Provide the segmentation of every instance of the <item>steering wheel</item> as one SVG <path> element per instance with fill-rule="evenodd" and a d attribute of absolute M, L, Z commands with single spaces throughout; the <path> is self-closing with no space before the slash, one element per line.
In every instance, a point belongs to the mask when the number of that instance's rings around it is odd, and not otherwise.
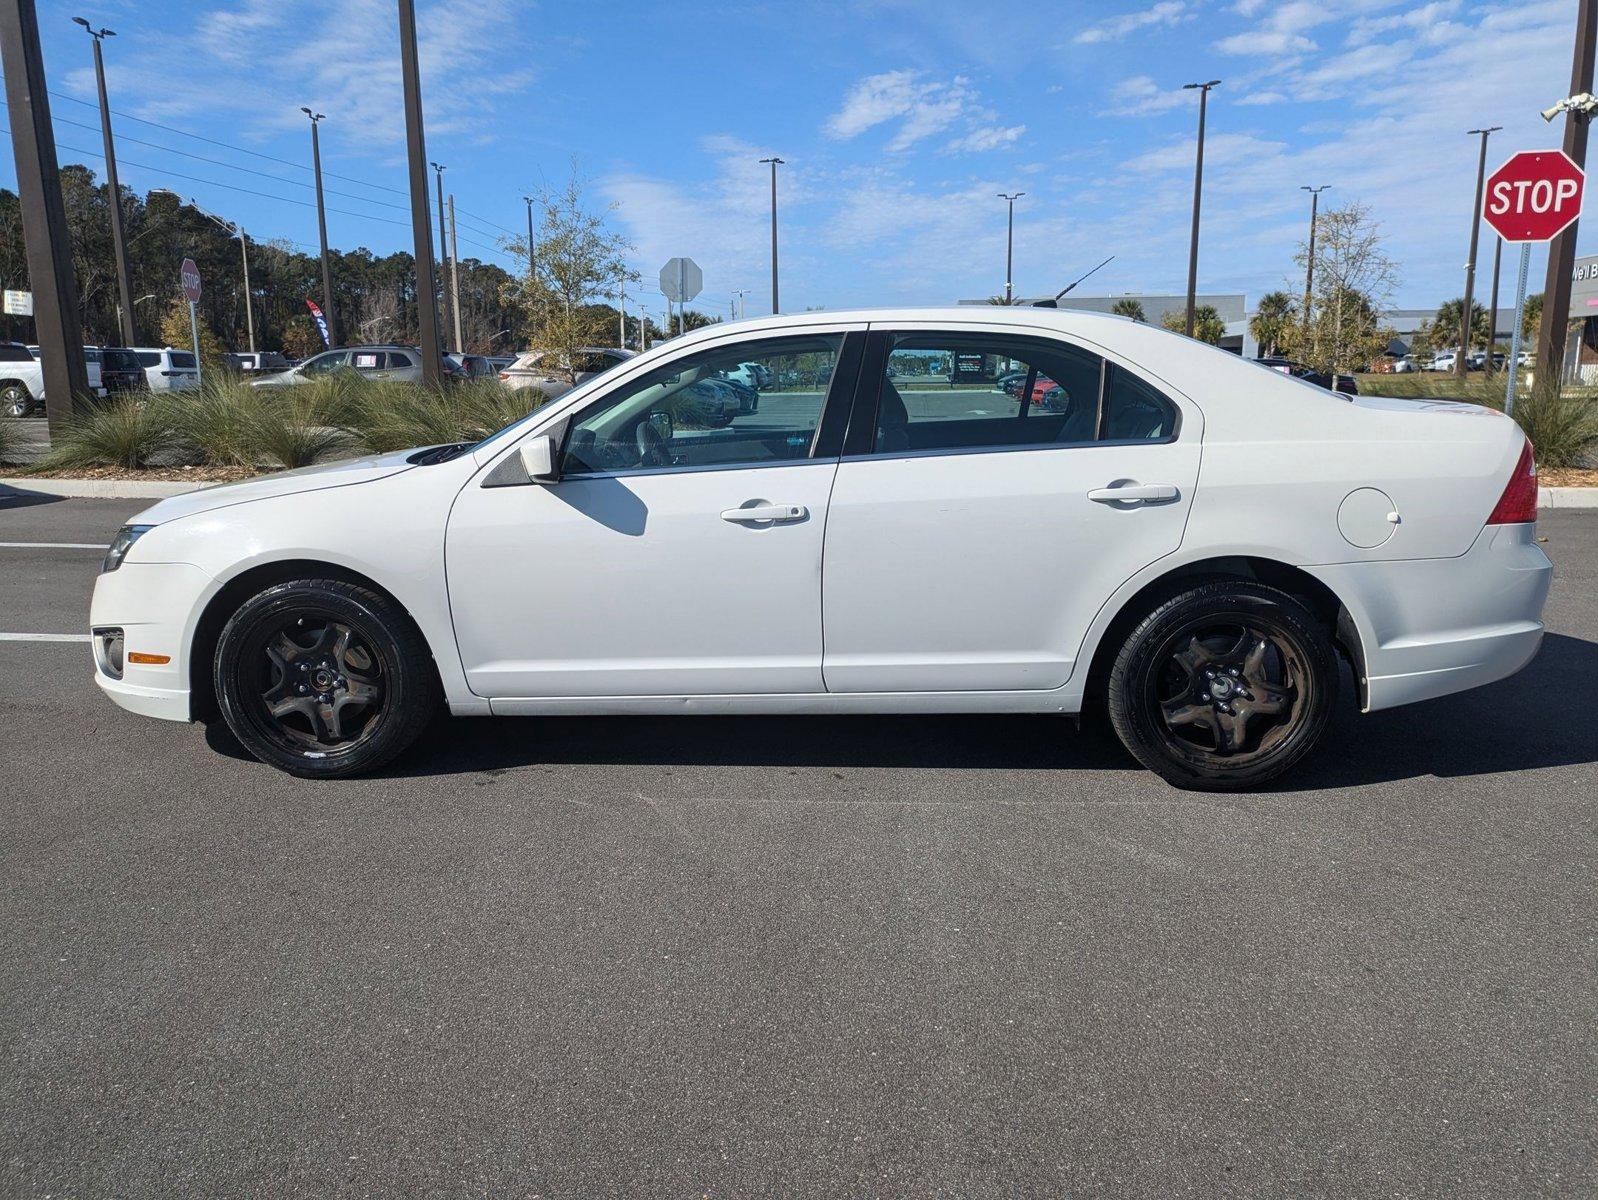
<path fill-rule="evenodd" d="M 670 456 L 665 436 L 656 424 L 648 419 L 643 419 L 635 426 L 635 438 L 638 448 L 640 465 L 649 467 L 670 466 Z"/>

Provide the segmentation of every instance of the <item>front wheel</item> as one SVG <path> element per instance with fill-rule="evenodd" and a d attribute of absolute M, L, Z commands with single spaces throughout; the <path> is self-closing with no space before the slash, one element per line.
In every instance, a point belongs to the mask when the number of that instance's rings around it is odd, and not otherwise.
<path fill-rule="evenodd" d="M 376 769 L 410 746 L 428 722 L 437 704 L 437 686 L 428 648 L 413 622 L 396 604 L 377 592 L 341 580 L 306 579 L 272 585 L 246 601 L 226 624 L 219 639 L 214 662 L 215 689 L 222 714 L 235 736 L 259 760 L 295 775 L 313 778 L 340 778 Z"/>
<path fill-rule="evenodd" d="M 1180 788 L 1211 791 L 1247 791 L 1283 774 L 1311 752 L 1323 735 L 1336 701 L 1339 673 L 1335 651 L 1324 625 L 1295 598 L 1274 588 L 1247 581 L 1220 581 L 1193 588 L 1160 604 L 1134 628 L 1118 654 L 1109 680 L 1109 715 L 1120 740 L 1139 762 Z"/>

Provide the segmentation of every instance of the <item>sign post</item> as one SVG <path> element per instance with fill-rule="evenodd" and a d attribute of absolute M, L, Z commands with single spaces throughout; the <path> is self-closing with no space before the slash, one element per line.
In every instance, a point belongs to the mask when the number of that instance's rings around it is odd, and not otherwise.
<path fill-rule="evenodd" d="M 1520 346 L 1531 243 L 1550 241 L 1579 217 L 1584 189 L 1584 173 L 1562 150 L 1524 151 L 1513 155 L 1487 179 L 1482 217 L 1505 241 L 1520 244 L 1514 323 L 1506 383 L 1505 411 L 1512 416 Z"/>
<path fill-rule="evenodd" d="M 197 304 L 201 296 L 201 277 L 198 267 L 191 258 L 184 258 L 180 270 L 180 280 L 184 294 L 188 302 L 193 347 L 196 369 L 196 382 L 203 384 L 200 343 L 197 320 Z"/>
<path fill-rule="evenodd" d="M 699 294 L 703 285 L 703 277 L 701 269 L 693 259 L 684 257 L 673 257 L 662 267 L 659 277 L 662 292 L 669 301 L 675 301 L 679 307 L 679 333 L 685 332 L 685 304 Z"/>

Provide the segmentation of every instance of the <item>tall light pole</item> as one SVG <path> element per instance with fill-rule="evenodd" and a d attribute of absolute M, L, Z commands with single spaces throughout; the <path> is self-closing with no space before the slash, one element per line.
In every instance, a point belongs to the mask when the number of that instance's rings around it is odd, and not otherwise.
<path fill-rule="evenodd" d="M 529 278 L 534 280 L 536 265 L 536 243 L 533 207 L 535 198 L 529 194 L 523 197 L 526 206 L 527 214 L 527 261 Z"/>
<path fill-rule="evenodd" d="M 1318 197 L 1321 192 L 1328 189 L 1332 185 L 1322 185 L 1314 187 L 1307 185 L 1301 185 L 1301 189 L 1310 193 L 1312 198 L 1312 209 L 1310 218 L 1302 324 L 1303 328 L 1301 353 L 1308 349 L 1313 293 L 1313 275 L 1315 259 L 1318 206 Z"/>
<path fill-rule="evenodd" d="M 1193 336 L 1195 321 L 1196 284 L 1199 236 L 1203 162 L 1208 92 L 1223 81 L 1217 79 L 1199 83 L 1184 84 L 1184 89 L 1199 89 L 1200 100 L 1190 243 L 1190 255 L 1186 304 L 1185 331 L 1189 337 Z"/>
<path fill-rule="evenodd" d="M 322 304 L 328 327 L 330 340 L 336 343 L 338 338 L 335 301 L 332 285 L 319 147 L 319 123 L 326 116 L 302 105 L 301 110 L 306 114 L 310 122 L 319 234 L 323 290 Z"/>
<path fill-rule="evenodd" d="M 449 243 L 445 221 L 442 174 L 447 167 L 434 161 L 430 163 L 435 172 L 435 190 L 439 238 L 439 265 L 443 295 L 443 302 L 446 312 L 450 310 L 449 255 Z"/>
<path fill-rule="evenodd" d="M 448 204 L 450 225 L 450 253 L 449 282 L 453 312 L 454 341 L 457 353 L 465 354 L 462 320 L 459 275 L 459 256 L 458 233 L 456 225 L 454 197 L 451 193 Z"/>
<path fill-rule="evenodd" d="M 752 289 L 733 289 L 733 294 L 736 300 L 736 319 L 740 320 L 744 319 L 745 313 L 744 297 Z"/>
<path fill-rule="evenodd" d="M 1503 128 L 1497 126 L 1470 130 L 1467 135 L 1480 137 L 1478 168 L 1473 206 L 1471 213 L 1469 251 L 1466 265 L 1466 277 L 1461 316 L 1461 335 L 1460 350 L 1455 359 L 1454 373 L 1462 380 L 1467 376 L 1475 270 L 1478 247 L 1484 186 L 1487 143 L 1490 134 Z"/>
<path fill-rule="evenodd" d="M 1538 386 L 1557 390 L 1562 380 L 1578 223 L 1571 223 L 1550 244 L 1545 280 L 1544 301 L 1535 358 L 1535 379 Z M 1571 73 L 1570 96 L 1591 92 L 1594 81 L 1594 60 L 1598 47 L 1598 0 L 1580 0 Z M 1587 146 L 1589 114 L 1567 106 L 1562 150 L 1579 169 L 1583 168 Z"/>
<path fill-rule="evenodd" d="M 422 354 L 423 385 L 436 389 L 441 385 L 441 354 L 436 303 L 436 289 L 427 205 L 427 159 L 421 98 L 414 0 L 398 0 L 398 10 L 412 228 L 419 330 Z"/>
<path fill-rule="evenodd" d="M 1484 370 L 1490 374 L 1495 368 L 1493 362 L 1493 353 L 1496 346 L 1496 317 L 1498 306 L 1500 279 L 1501 259 L 1503 240 L 1501 236 L 1496 236 L 1495 244 L 1489 310 L 1489 331 L 1487 353 Z"/>
<path fill-rule="evenodd" d="M 120 332 L 125 346 L 138 344 L 133 315 L 131 276 L 124 238 L 123 217 L 102 51 L 103 39 L 115 35 L 114 31 L 104 28 L 96 29 L 84 18 L 74 16 L 73 21 L 83 27 L 93 40 L 93 55 L 96 73 L 103 137 L 110 216 L 120 307 Z"/>
<path fill-rule="evenodd" d="M 1007 238 L 1005 284 L 1005 303 L 1009 306 L 1013 301 L 1013 216 L 1015 200 L 1027 194 L 1018 192 L 1013 194 L 997 193 L 997 198 L 1006 199 L 1008 208 L 1007 225 Z"/>
<path fill-rule="evenodd" d="M 254 354 L 256 347 L 250 284 L 246 234 L 241 224 L 228 221 L 201 207 L 191 196 L 188 203 L 203 215 L 226 230 L 232 236 L 236 236 L 240 239 L 241 258 L 243 269 L 244 303 L 250 351 Z"/>
<path fill-rule="evenodd" d="M 785 163 L 779 156 L 760 159 L 761 164 L 770 164 L 771 226 L 771 287 L 772 297 L 771 306 L 773 315 L 780 313 L 778 271 L 777 183 L 777 166 Z"/>

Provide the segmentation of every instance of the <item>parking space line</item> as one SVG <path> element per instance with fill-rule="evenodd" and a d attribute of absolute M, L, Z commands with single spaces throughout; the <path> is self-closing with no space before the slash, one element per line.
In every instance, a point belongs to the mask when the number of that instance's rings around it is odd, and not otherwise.
<path fill-rule="evenodd" d="M 35 548 L 104 550 L 108 548 L 106 544 L 88 543 L 21 542 L 14 542 L 4 541 L 0 543 L 0 548 Z"/>
<path fill-rule="evenodd" d="M 86 634 L 21 633 L 0 632 L 0 641 L 61 642 L 88 642 L 92 641 L 92 635 Z"/>

